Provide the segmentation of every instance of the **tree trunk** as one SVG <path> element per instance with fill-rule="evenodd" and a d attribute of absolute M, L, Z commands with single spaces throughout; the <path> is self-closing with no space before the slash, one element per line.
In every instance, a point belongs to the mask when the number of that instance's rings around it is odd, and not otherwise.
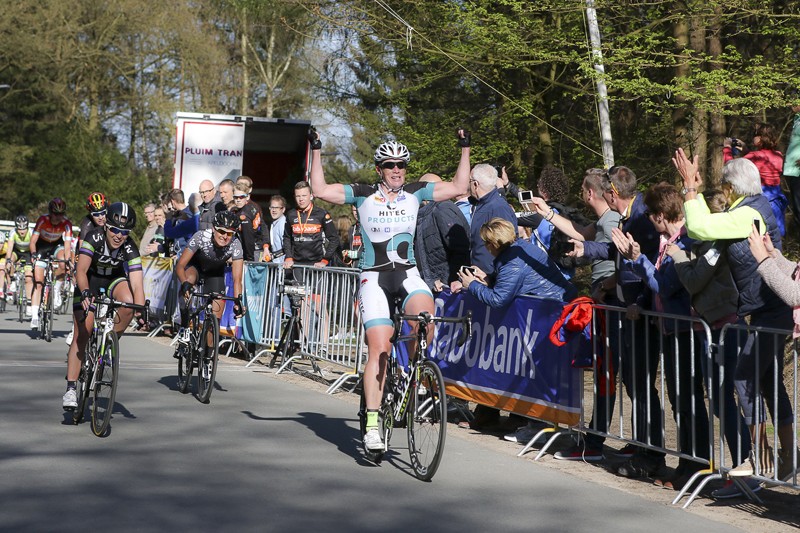
<path fill-rule="evenodd" d="M 714 113 L 711 117 L 711 123 L 710 156 L 708 159 L 710 163 L 709 170 L 704 176 L 706 176 L 706 183 L 717 185 L 721 178 L 722 168 L 724 163 L 721 149 L 726 132 L 726 124 L 725 117 L 719 113 Z M 722 12 L 721 7 L 717 7 L 709 29 L 708 50 L 711 57 L 715 59 L 719 57 L 722 53 L 721 30 L 721 16 Z M 710 70 L 718 70 L 723 67 L 715 60 L 710 63 Z M 717 92 L 721 94 L 724 90 L 720 87 L 717 87 Z"/>

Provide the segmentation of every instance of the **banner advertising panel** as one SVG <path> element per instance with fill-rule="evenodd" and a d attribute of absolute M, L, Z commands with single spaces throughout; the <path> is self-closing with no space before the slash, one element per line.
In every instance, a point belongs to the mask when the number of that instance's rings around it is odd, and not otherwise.
<path fill-rule="evenodd" d="M 150 301 L 150 309 L 160 316 L 163 314 L 166 308 L 166 302 L 173 271 L 173 262 L 171 258 L 154 257 L 144 256 L 142 260 L 145 299 Z"/>
<path fill-rule="evenodd" d="M 173 186 L 183 190 L 186 195 L 198 192 L 200 182 L 206 179 L 211 180 L 216 187 L 224 178 L 235 179 L 241 175 L 243 166 L 245 123 L 179 119 L 177 125 L 175 160 L 175 173 Z"/>
<path fill-rule="evenodd" d="M 461 325 L 443 324 L 438 325 L 429 356 L 438 362 L 446 382 L 449 395 L 559 424 L 574 425 L 579 422 L 580 402 L 582 391 L 582 371 L 570 365 L 579 350 L 591 353 L 591 345 L 580 336 L 576 336 L 563 346 L 555 346 L 549 339 L 550 329 L 561 314 L 563 302 L 518 296 L 507 309 L 492 309 L 479 302 L 469 294 L 459 293 L 454 295 L 444 294 L 436 299 L 436 314 L 446 316 L 463 316 L 467 311 L 472 310 L 472 336 L 462 347 L 456 345 L 457 332 Z"/>
<path fill-rule="evenodd" d="M 224 301 L 225 306 L 222 317 L 220 321 L 220 336 L 228 336 L 239 337 L 240 333 L 237 329 L 237 321 L 234 315 L 233 309 L 234 305 L 234 301 Z M 232 271 L 230 266 L 226 266 L 225 271 L 225 278 L 226 296 L 232 297 L 234 289 Z"/>
<path fill-rule="evenodd" d="M 266 263 L 256 263 L 246 262 L 244 270 L 244 303 L 247 308 L 247 313 L 241 320 L 241 338 L 247 342 L 262 343 L 262 331 L 267 319 L 265 315 L 267 290 L 268 267 Z"/>

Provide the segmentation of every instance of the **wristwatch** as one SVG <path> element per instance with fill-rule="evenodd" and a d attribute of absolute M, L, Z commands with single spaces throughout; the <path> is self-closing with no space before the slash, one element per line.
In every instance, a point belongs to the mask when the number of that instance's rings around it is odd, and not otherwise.
<path fill-rule="evenodd" d="M 681 191 L 682 194 L 685 195 L 690 192 L 697 192 L 697 189 L 695 188 L 689 188 L 683 187 Z"/>

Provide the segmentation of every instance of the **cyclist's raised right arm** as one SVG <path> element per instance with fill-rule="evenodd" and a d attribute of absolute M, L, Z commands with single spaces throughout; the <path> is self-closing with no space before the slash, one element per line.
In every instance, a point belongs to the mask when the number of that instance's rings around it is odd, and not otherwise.
<path fill-rule="evenodd" d="M 310 177 L 310 183 L 314 196 L 320 199 L 339 205 L 344 204 L 345 200 L 345 195 L 344 186 L 338 183 L 328 184 L 325 181 L 323 169 L 321 161 L 321 146 L 318 133 L 313 129 L 309 134 L 309 140 L 312 150 L 312 159 Z"/>

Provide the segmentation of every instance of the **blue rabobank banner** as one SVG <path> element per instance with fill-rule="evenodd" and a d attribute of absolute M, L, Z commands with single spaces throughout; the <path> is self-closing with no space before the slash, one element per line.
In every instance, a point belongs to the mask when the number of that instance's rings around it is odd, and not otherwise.
<path fill-rule="evenodd" d="M 561 314 L 563 302 L 518 296 L 507 309 L 491 309 L 468 294 L 461 293 L 453 295 L 444 292 L 436 299 L 436 314 L 446 316 L 463 316 L 467 311 L 472 310 L 472 336 L 462 347 L 456 345 L 457 332 L 462 326 L 455 324 L 439 324 L 429 356 L 438 362 L 446 381 L 448 394 L 464 399 L 533 417 L 569 425 L 578 423 L 582 388 L 582 371 L 571 366 L 578 350 L 590 350 L 591 346 L 578 337 L 561 347 L 555 346 L 549 339 L 550 329 Z"/>
<path fill-rule="evenodd" d="M 248 342 L 261 343 L 263 325 L 266 321 L 265 310 L 266 292 L 267 288 L 268 268 L 266 263 L 247 263 L 244 272 L 244 303 L 247 308 L 247 312 L 240 322 L 240 330 L 242 339 Z"/>

